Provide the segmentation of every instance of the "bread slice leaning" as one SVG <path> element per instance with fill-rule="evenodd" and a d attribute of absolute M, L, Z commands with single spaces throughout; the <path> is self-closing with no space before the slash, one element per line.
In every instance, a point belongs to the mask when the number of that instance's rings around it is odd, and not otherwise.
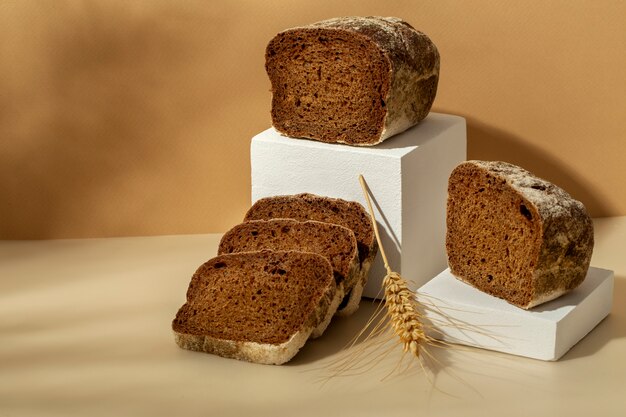
<path fill-rule="evenodd" d="M 223 254 L 254 251 L 266 249 L 275 250 L 290 250 L 316 253 L 328 259 L 332 266 L 337 286 L 336 305 L 338 306 L 345 294 L 345 288 L 354 288 L 359 276 L 359 268 L 357 242 L 354 233 L 348 228 L 334 224 L 315 221 L 306 221 L 302 222 L 292 219 L 273 219 L 271 220 L 256 220 L 243 223 L 232 228 L 222 237 L 218 250 L 219 255 Z M 313 331 L 311 337 L 319 337 L 324 332 L 330 320 L 330 316 L 327 321 L 323 321 L 320 326 Z"/>
<path fill-rule="evenodd" d="M 217 256 L 200 266 L 192 277 L 187 293 L 187 300 L 177 313 L 172 325 L 176 342 L 181 348 L 211 353 L 230 358 L 265 364 L 281 364 L 290 360 L 304 344 L 314 329 L 331 317 L 334 312 L 333 300 L 337 291 L 331 263 L 319 254 L 301 252 L 264 250 Z"/>
<path fill-rule="evenodd" d="M 348 316 L 357 310 L 370 268 L 378 249 L 371 220 L 367 212 L 362 205 L 356 202 L 335 198 L 323 197 L 308 193 L 303 194 L 266 197 L 255 202 L 245 215 L 244 221 L 259 220 L 266 220 L 280 218 L 288 218 L 302 221 L 311 220 L 335 224 L 346 227 L 354 232 L 359 253 L 359 267 L 358 278 L 352 288 L 346 286 L 345 290 L 347 294 L 339 308 L 337 315 L 342 316 Z"/>

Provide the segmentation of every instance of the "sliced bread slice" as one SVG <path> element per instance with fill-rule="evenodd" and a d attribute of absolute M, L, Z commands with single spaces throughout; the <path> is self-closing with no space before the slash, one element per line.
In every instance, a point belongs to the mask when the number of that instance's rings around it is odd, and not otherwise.
<path fill-rule="evenodd" d="M 353 288 L 345 288 L 347 294 L 340 307 L 337 314 L 341 316 L 346 316 L 355 312 L 358 308 L 363 289 L 366 283 L 369 271 L 378 249 L 371 220 L 367 212 L 362 205 L 356 202 L 335 198 L 323 197 L 308 193 L 268 197 L 257 200 L 246 214 L 245 221 L 256 220 L 267 220 L 277 218 L 289 218 L 301 221 L 312 220 L 336 224 L 346 227 L 354 232 L 358 246 L 360 267 L 359 272 L 359 278 Z"/>
<path fill-rule="evenodd" d="M 179 310 L 172 324 L 176 342 L 181 348 L 211 353 L 226 357 L 266 364 L 281 364 L 290 360 L 304 344 L 313 330 L 334 314 L 332 303 L 336 293 L 336 286 L 330 261 L 320 255 L 302 252 L 266 250 L 217 256 L 200 266 L 191 279 L 187 293 L 187 301 Z"/>
<path fill-rule="evenodd" d="M 218 254 L 223 254 L 254 251 L 266 249 L 277 250 L 291 250 L 316 253 L 327 258 L 332 265 L 337 286 L 337 306 L 345 296 L 345 288 L 353 289 L 359 277 L 358 273 L 359 267 L 357 243 L 353 232 L 348 228 L 334 224 L 315 221 L 306 221 L 302 222 L 292 219 L 273 219 L 271 220 L 255 220 L 240 224 L 234 227 L 223 236 L 219 245 Z M 324 322 L 321 327 L 316 328 L 310 337 L 320 337 L 329 323 Z"/>
<path fill-rule="evenodd" d="M 450 175 L 448 190 L 446 245 L 451 272 L 458 278 L 489 294 L 499 297 L 522 308 L 527 309 L 553 299 L 578 286 L 585 278 L 593 250 L 593 224 L 584 206 L 559 187 L 535 176 L 522 168 L 505 162 L 489 161 L 468 161 L 459 165 Z"/>

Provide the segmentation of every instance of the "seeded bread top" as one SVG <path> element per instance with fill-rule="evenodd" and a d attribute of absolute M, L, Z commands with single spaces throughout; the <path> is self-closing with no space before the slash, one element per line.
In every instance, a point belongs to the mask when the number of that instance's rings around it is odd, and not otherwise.
<path fill-rule="evenodd" d="M 336 291 L 332 268 L 328 260 L 318 254 L 288 251 L 260 251 L 220 255 L 200 266 L 192 278 L 187 293 L 187 301 L 179 310 L 172 324 L 174 331 L 178 333 L 207 336 L 224 340 L 256 342 L 263 344 L 282 344 L 295 334 L 305 328 L 312 328 L 318 326 L 316 311 L 323 304 L 332 300 Z"/>

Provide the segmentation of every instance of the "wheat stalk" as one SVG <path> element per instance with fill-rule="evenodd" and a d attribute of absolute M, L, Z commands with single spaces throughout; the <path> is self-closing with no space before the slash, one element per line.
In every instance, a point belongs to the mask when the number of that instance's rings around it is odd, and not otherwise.
<path fill-rule="evenodd" d="M 327 364 L 324 368 L 331 373 L 320 379 L 326 382 L 335 377 L 359 375 L 370 370 L 382 362 L 385 357 L 397 349 L 398 342 L 402 345 L 403 353 L 399 361 L 387 375 L 384 379 L 402 369 L 403 361 L 407 354 L 414 359 L 404 368 L 408 370 L 416 361 L 425 371 L 424 357 L 437 361 L 426 349 L 426 345 L 446 345 L 441 342 L 428 336 L 425 331 L 427 327 L 431 329 L 433 325 L 424 323 L 422 314 L 423 310 L 416 297 L 415 292 L 410 289 L 406 280 L 399 274 L 391 269 L 380 236 L 373 208 L 364 177 L 359 174 L 359 179 L 368 207 L 380 253 L 387 273 L 384 278 L 381 289 L 383 293 L 382 301 L 363 328 L 348 344 L 344 350 L 345 354 Z"/>
<path fill-rule="evenodd" d="M 382 362 L 385 357 L 397 349 L 398 342 L 402 345 L 403 353 L 396 365 L 383 379 L 411 368 L 417 362 L 434 387 L 434 381 L 430 379 L 427 370 L 434 371 L 434 364 L 443 370 L 446 366 L 427 348 L 436 347 L 463 349 L 452 342 L 445 341 L 440 328 L 451 327 L 464 331 L 474 332 L 498 341 L 497 337 L 481 328 L 451 319 L 446 313 L 447 307 L 441 307 L 422 294 L 418 299 L 416 292 L 409 288 L 407 280 L 391 269 L 381 240 L 367 185 L 363 176 L 359 174 L 359 181 L 363 191 L 386 272 L 381 289 L 384 293 L 381 302 L 360 332 L 352 339 L 344 349 L 344 354 L 326 364 L 323 368 L 330 373 L 319 379 L 325 383 L 335 377 L 360 375 L 370 370 Z M 406 367 L 402 368 L 403 361 L 407 355 L 413 358 Z M 434 312 L 440 318 L 426 317 L 428 311 Z M 463 380 L 450 373 L 455 379 Z"/>
<path fill-rule="evenodd" d="M 380 236 L 368 188 L 363 176 L 359 174 L 359 181 L 363 191 L 386 272 L 381 288 L 382 300 L 368 321 L 356 336 L 344 347 L 344 354 L 322 366 L 328 373 L 319 379 L 325 383 L 335 377 L 361 375 L 382 363 L 384 358 L 397 349 L 398 343 L 402 346 L 403 353 L 395 366 L 383 379 L 409 369 L 417 362 L 428 378 L 427 370 L 432 370 L 433 365 L 438 364 L 442 369 L 446 366 L 427 348 L 432 347 L 451 347 L 455 346 L 437 336 L 443 336 L 439 327 L 451 327 L 482 333 L 479 329 L 451 320 L 445 312 L 422 296 L 418 299 L 415 292 L 409 288 L 407 280 L 391 269 Z M 427 311 L 435 311 L 442 319 L 436 319 L 425 316 Z M 413 358 L 403 369 L 403 362 L 406 356 Z"/>
<path fill-rule="evenodd" d="M 408 286 L 407 281 L 399 274 L 391 269 L 381 240 L 373 208 L 363 175 L 359 175 L 359 181 L 364 194 L 383 262 L 387 273 L 383 280 L 384 298 L 384 305 L 387 311 L 387 316 L 394 333 L 399 339 L 405 353 L 409 352 L 417 358 L 420 354 L 420 346 L 432 341 L 425 333 L 418 307 L 416 295 Z"/>

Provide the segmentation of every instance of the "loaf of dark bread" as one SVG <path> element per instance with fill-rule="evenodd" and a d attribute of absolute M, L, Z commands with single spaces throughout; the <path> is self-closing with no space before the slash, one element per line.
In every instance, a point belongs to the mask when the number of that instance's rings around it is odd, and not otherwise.
<path fill-rule="evenodd" d="M 356 238 L 359 254 L 359 265 L 358 278 L 351 290 L 346 287 L 346 298 L 342 303 L 338 311 L 339 315 L 346 316 L 357 310 L 370 268 L 378 249 L 371 220 L 363 206 L 356 202 L 326 197 L 305 193 L 296 195 L 278 196 L 263 198 L 254 203 L 245 216 L 245 221 L 258 220 L 267 220 L 279 218 L 287 218 L 301 221 L 312 220 L 340 225 L 353 231 Z"/>
<path fill-rule="evenodd" d="M 436 47 L 428 37 L 400 19 L 391 17 L 342 17 L 286 30 L 273 37 L 266 49 L 266 69 L 272 85 L 272 121 L 275 129 L 287 136 L 354 145 L 374 145 L 418 123 L 427 116 L 435 98 L 439 74 L 440 57 Z"/>
<path fill-rule="evenodd" d="M 172 324 L 176 342 L 181 348 L 212 353 L 225 357 L 267 364 L 281 364 L 291 359 L 304 344 L 313 330 L 333 315 L 332 302 L 337 292 L 332 268 L 328 259 L 316 254 L 290 251 L 258 251 L 217 256 L 201 266 L 192 277 L 187 293 L 187 301 L 179 310 Z"/>
<path fill-rule="evenodd" d="M 446 246 L 451 272 L 458 278 L 489 294 L 502 298 L 515 305 L 527 309 L 553 299 L 578 286 L 584 279 L 590 263 L 594 242 L 592 222 L 582 203 L 574 199 L 565 191 L 517 166 L 502 162 L 467 161 L 459 165 L 450 176 L 448 189 Z"/>
<path fill-rule="evenodd" d="M 275 250 L 290 250 L 314 253 L 321 255 L 328 259 L 332 265 L 337 287 L 337 294 L 335 303 L 335 309 L 347 293 L 353 289 L 358 279 L 359 264 L 357 244 L 354 234 L 350 229 L 334 224 L 315 221 L 308 221 L 302 222 L 291 219 L 274 219 L 270 220 L 256 220 L 243 223 L 234 227 L 223 236 L 219 245 L 218 254 L 223 254 L 254 251 L 266 249 Z M 325 322 L 314 330 L 311 337 L 319 337 L 324 331 L 329 322 Z"/>

